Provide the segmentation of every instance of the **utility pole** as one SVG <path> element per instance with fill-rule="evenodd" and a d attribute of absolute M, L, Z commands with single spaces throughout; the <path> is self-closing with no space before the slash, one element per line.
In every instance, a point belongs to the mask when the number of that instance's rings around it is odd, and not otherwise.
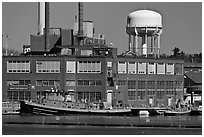
<path fill-rule="evenodd" d="M 6 48 L 6 57 L 8 54 L 7 50 L 8 44 L 8 34 L 6 33 L 5 32 L 6 38 L 5 44 Z"/>

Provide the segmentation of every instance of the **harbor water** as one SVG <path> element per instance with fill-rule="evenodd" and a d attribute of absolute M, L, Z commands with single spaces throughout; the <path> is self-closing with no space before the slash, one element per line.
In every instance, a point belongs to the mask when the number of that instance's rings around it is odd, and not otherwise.
<path fill-rule="evenodd" d="M 184 130 L 184 132 L 171 132 L 175 134 L 177 133 L 182 134 L 188 134 L 188 130 L 190 129 L 192 130 L 191 134 L 202 134 L 202 116 L 154 116 L 146 117 L 134 116 L 130 117 L 124 116 L 103 116 L 83 115 L 79 115 L 57 116 L 32 116 L 10 115 L 3 115 L 2 118 L 3 126 L 2 130 L 4 134 L 50 134 L 49 129 L 53 131 L 53 129 L 57 130 L 61 130 L 65 128 L 68 129 L 73 128 L 77 131 L 72 130 L 72 134 L 86 134 L 87 130 L 94 131 L 87 134 L 106 134 L 103 132 L 97 132 L 89 129 L 96 128 L 101 128 L 102 131 L 106 129 L 111 131 L 110 135 L 113 130 L 110 130 L 110 128 L 115 130 L 117 128 L 128 130 L 133 130 L 135 134 L 141 134 L 132 129 L 140 128 L 139 129 L 143 128 L 150 129 L 156 131 L 159 127 L 160 132 L 154 134 L 160 134 L 164 133 L 165 135 L 165 130 L 160 129 L 165 129 L 169 132 L 168 128 L 172 131 Z M 86 132 L 78 132 L 78 129 L 84 127 Z M 26 132 L 22 129 L 30 128 L 30 132 Z M 67 133 L 60 132 L 57 134 L 71 134 L 71 132 Z M 115 134 L 119 133 L 117 129 L 114 133 Z M 47 130 L 42 130 L 44 127 Z M 43 127 L 40 130 L 39 129 L 39 127 Z M 37 131 L 41 131 L 43 132 L 35 132 Z M 130 134 L 129 132 L 126 133 Z M 172 133 L 167 133 L 170 134 Z"/>

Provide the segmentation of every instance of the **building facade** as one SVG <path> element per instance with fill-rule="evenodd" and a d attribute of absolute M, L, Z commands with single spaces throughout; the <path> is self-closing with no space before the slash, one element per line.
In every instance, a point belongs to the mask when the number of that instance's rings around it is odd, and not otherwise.
<path fill-rule="evenodd" d="M 3 56 L 2 69 L 3 78 L 2 81 L 3 101 L 19 101 L 25 99 L 34 101 L 46 91 L 56 90 L 70 92 L 76 101 L 86 100 L 92 102 L 102 101 L 111 103 L 114 106 L 125 106 L 129 105 L 134 106 L 173 106 L 179 99 L 183 98 L 183 86 L 184 82 L 183 77 L 183 60 L 177 60 L 153 59 L 122 56 L 111 57 L 103 56 L 46 56 Z"/>

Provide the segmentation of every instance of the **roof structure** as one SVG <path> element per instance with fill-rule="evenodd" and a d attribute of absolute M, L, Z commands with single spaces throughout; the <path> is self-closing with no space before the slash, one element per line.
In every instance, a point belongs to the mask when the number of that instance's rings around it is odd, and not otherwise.
<path fill-rule="evenodd" d="M 187 79 L 187 78 L 191 80 L 191 82 L 189 83 L 194 84 L 201 84 L 202 82 L 202 71 L 198 71 L 194 72 L 191 72 L 184 74 L 186 77 L 185 79 Z"/>

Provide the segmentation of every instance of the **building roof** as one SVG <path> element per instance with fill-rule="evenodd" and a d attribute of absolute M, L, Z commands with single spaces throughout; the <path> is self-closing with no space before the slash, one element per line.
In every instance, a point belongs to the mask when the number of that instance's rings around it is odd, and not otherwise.
<path fill-rule="evenodd" d="M 184 64 L 184 68 L 189 67 L 191 68 L 194 67 L 192 68 L 197 67 L 202 68 L 202 63 L 189 63 L 185 62 Z"/>
<path fill-rule="evenodd" d="M 195 83 L 193 84 L 197 84 L 202 83 L 202 71 L 199 71 L 195 72 L 190 72 L 185 74 L 186 77 L 190 79 Z"/>

